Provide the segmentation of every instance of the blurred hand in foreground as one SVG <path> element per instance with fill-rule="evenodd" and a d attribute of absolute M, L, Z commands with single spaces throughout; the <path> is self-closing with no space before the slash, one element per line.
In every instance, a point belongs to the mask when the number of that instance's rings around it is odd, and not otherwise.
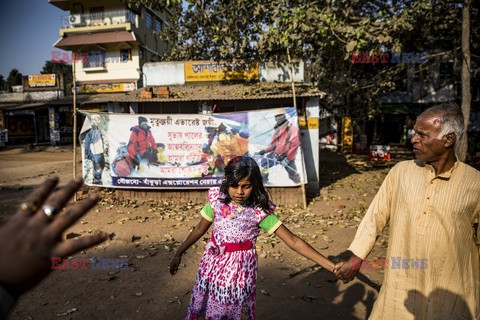
<path fill-rule="evenodd" d="M 93 195 L 69 208 L 63 213 L 59 214 L 83 183 L 81 178 L 72 180 L 62 187 L 54 191 L 59 179 L 55 177 L 46 180 L 28 196 L 8 222 L 0 228 L 0 286 L 16 298 L 35 286 L 52 271 L 51 257 L 67 257 L 75 253 L 96 245 L 106 240 L 108 235 L 103 232 L 66 241 L 63 237 L 64 231 L 70 227 L 95 206 L 99 196 Z"/>

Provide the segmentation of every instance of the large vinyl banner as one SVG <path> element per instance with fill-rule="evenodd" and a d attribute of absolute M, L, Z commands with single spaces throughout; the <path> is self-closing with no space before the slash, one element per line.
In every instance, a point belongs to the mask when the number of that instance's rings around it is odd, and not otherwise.
<path fill-rule="evenodd" d="M 296 186 L 306 182 L 301 151 L 297 114 L 295 108 L 280 108 L 260 111 L 215 114 L 211 115 L 197 114 L 106 114 L 83 112 L 86 117 L 80 135 L 82 150 L 83 176 L 86 184 L 120 188 L 144 188 L 167 189 L 178 188 L 191 189 L 206 188 L 220 185 L 224 175 L 224 167 L 232 157 L 243 155 L 248 155 L 254 158 L 261 168 L 265 186 Z"/>

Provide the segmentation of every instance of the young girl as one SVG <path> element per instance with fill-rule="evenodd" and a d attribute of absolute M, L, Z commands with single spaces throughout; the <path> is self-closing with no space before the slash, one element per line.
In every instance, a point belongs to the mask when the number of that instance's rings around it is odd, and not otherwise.
<path fill-rule="evenodd" d="M 175 276 L 183 253 L 206 233 L 213 221 L 212 237 L 206 247 L 202 257 L 187 314 L 186 319 L 255 319 L 255 308 L 257 257 L 255 243 L 261 227 L 270 234 L 274 232 L 293 250 L 317 263 L 333 273 L 334 264 L 285 227 L 274 213 L 275 205 L 270 201 L 262 182 L 262 177 L 258 166 L 254 159 L 246 156 L 232 158 L 225 168 L 225 178 L 220 188 L 211 188 L 208 193 L 209 201 L 201 211 L 202 219 L 178 249 L 170 265 L 170 273 Z"/>

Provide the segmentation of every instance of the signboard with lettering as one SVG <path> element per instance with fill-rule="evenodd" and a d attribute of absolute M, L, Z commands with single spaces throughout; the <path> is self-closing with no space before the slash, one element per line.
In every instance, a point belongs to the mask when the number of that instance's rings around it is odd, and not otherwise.
<path fill-rule="evenodd" d="M 258 80 L 259 69 L 257 62 L 250 63 L 234 62 L 197 61 L 185 62 L 185 82 L 192 82 L 215 81 L 245 81 Z"/>
<path fill-rule="evenodd" d="M 31 87 L 55 87 L 56 85 L 56 75 L 54 74 L 36 74 L 32 75 L 28 75 L 28 85 Z"/>
<path fill-rule="evenodd" d="M 299 120 L 299 127 L 302 129 L 318 129 L 319 127 L 319 120 L 317 117 L 313 118 L 308 118 L 306 122 L 303 117 L 300 117 Z"/>
<path fill-rule="evenodd" d="M 103 83 L 101 84 L 85 84 L 78 87 L 77 91 L 80 93 L 110 93 L 121 92 L 134 91 L 135 89 L 135 84 L 133 83 Z"/>
<path fill-rule="evenodd" d="M 259 111 L 213 114 L 106 114 L 82 112 L 86 117 L 80 135 L 83 159 L 83 174 L 85 182 L 90 185 L 100 185 L 119 188 L 156 188 L 160 189 L 179 188 L 205 188 L 221 185 L 224 169 L 228 162 L 236 156 L 248 155 L 255 159 L 261 168 L 265 186 L 298 186 L 306 181 L 300 145 L 300 139 L 296 108 L 281 108 Z"/>

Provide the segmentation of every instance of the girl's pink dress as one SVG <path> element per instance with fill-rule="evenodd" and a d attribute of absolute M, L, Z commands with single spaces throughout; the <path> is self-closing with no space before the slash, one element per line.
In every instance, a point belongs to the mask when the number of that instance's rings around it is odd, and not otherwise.
<path fill-rule="evenodd" d="M 217 244 L 228 243 L 240 243 L 249 240 L 253 243 L 252 249 L 231 252 L 219 253 L 210 240 L 202 257 L 187 314 L 186 319 L 206 319 L 210 320 L 245 319 L 255 319 L 255 313 L 256 277 L 258 260 L 255 248 L 256 240 L 260 230 L 259 223 L 274 210 L 275 205 L 270 202 L 270 208 L 267 212 L 256 207 L 243 207 L 234 203 L 224 204 L 218 200 L 226 196 L 217 188 L 210 188 L 209 193 L 209 202 L 214 213 L 214 227 L 212 232 Z"/>

